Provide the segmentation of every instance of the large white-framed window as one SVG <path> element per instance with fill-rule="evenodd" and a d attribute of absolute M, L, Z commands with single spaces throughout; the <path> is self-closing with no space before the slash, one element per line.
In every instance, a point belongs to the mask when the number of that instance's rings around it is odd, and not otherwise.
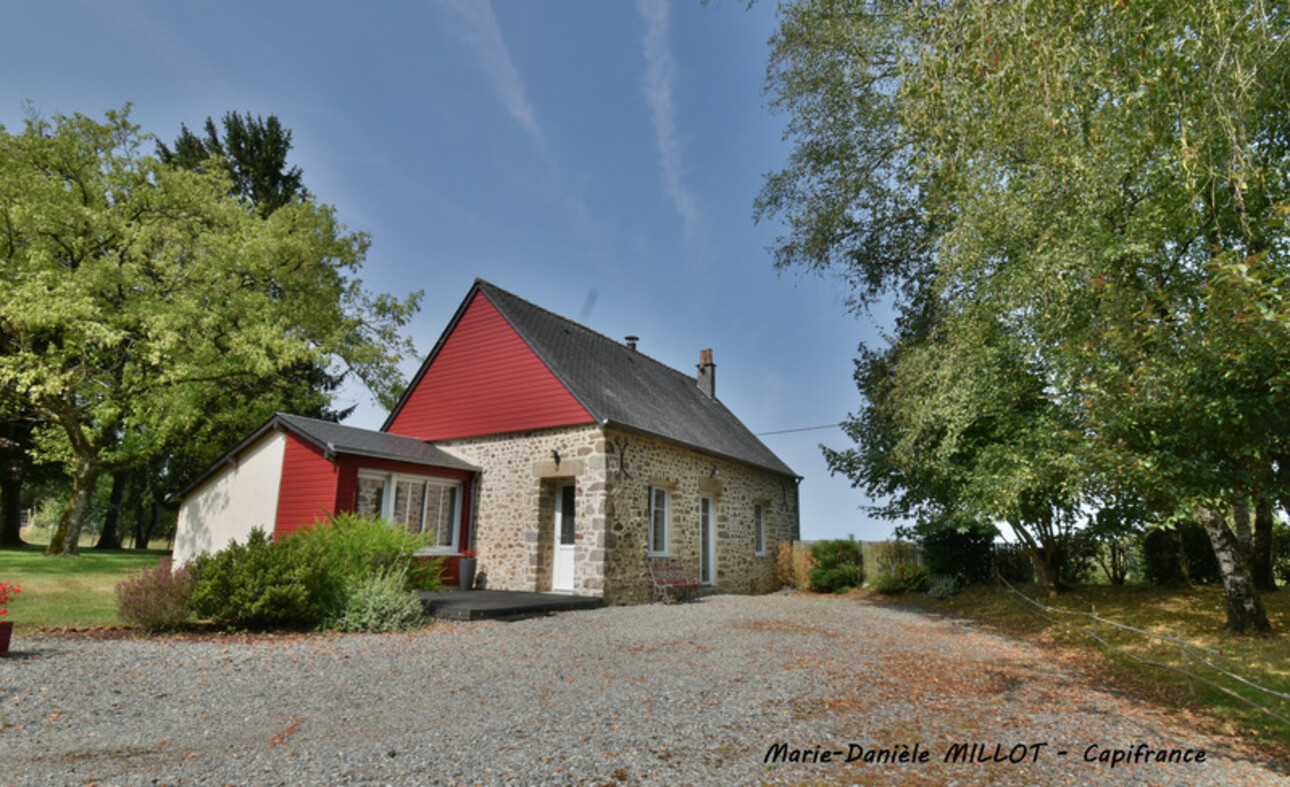
<path fill-rule="evenodd" d="M 755 556 L 759 557 L 763 557 L 767 555 L 766 539 L 766 526 L 765 505 L 759 502 L 754 504 L 753 517 L 754 545 Z"/>
<path fill-rule="evenodd" d="M 361 515 L 378 515 L 406 528 L 411 532 L 430 536 L 427 552 L 452 553 L 458 551 L 457 541 L 459 529 L 462 484 L 457 481 L 429 477 L 370 471 L 359 471 L 355 512 Z"/>
<path fill-rule="evenodd" d="M 662 557 L 669 556 L 670 515 L 670 497 L 668 489 L 658 486 L 649 486 L 649 518 L 648 557 Z"/>

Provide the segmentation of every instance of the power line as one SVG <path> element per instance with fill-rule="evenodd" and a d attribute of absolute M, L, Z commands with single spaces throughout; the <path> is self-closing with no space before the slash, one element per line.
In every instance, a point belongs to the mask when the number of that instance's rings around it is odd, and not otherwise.
<path fill-rule="evenodd" d="M 843 423 L 834 423 L 830 424 L 817 426 L 798 428 L 780 430 L 757 433 L 756 436 L 765 436 L 813 431 L 838 428 L 842 427 Z"/>

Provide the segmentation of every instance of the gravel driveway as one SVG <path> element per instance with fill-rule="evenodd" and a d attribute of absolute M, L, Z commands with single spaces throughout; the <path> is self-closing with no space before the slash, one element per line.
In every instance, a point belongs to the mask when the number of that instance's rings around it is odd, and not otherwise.
<path fill-rule="evenodd" d="M 1172 717 L 1102 691 L 1071 667 L 1049 664 L 1044 650 L 961 623 L 840 598 L 777 594 L 763 597 L 719 596 L 688 604 L 609 608 L 513 622 L 442 623 L 409 635 L 322 635 L 236 640 L 19 638 L 12 656 L 0 663 L 0 784 L 114 784 L 697 784 L 1286 784 L 1286 776 Z M 1139 763 L 1109 762 L 1130 746 Z M 1155 763 L 1162 749 L 1190 762 Z"/>

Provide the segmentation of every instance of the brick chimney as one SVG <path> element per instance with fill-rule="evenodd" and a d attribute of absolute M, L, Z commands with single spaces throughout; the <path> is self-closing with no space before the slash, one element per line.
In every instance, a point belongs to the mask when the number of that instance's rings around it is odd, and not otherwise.
<path fill-rule="evenodd" d="M 715 399 L 715 364 L 713 360 L 713 351 L 709 348 L 700 351 L 700 361 L 698 365 L 697 382 L 699 388 L 710 398 Z"/>

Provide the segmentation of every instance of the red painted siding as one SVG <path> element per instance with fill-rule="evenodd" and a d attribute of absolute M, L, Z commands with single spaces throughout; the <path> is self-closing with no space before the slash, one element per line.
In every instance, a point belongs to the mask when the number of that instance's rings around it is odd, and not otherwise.
<path fill-rule="evenodd" d="M 417 385 L 391 423 L 388 431 L 429 441 L 588 423 L 594 419 L 526 344 L 482 292 L 477 292 Z"/>
<path fill-rule="evenodd" d="M 324 519 L 329 511 L 337 510 L 338 465 L 325 457 L 320 449 L 287 430 L 282 475 L 274 532 L 275 538 L 280 538 L 300 527 L 310 525 L 317 519 Z"/>

